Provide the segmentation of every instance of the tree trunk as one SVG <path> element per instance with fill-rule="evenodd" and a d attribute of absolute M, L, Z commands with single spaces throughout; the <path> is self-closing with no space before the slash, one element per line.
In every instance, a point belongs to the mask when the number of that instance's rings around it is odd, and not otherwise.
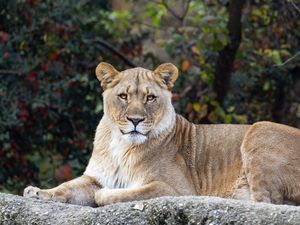
<path fill-rule="evenodd" d="M 239 47 L 241 40 L 241 36 L 242 24 L 241 19 L 242 15 L 242 11 L 245 0 L 230 0 L 229 7 L 229 20 L 227 26 L 229 33 L 229 42 L 219 53 L 216 65 L 215 75 L 214 90 L 217 95 L 217 100 L 222 104 L 227 93 L 230 85 L 230 80 L 236 53 Z"/>

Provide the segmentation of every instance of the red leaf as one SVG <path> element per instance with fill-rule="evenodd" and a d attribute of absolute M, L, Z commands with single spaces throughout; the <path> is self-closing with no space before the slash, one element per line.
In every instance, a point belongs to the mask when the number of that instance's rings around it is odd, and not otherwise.
<path fill-rule="evenodd" d="M 10 55 L 10 53 L 8 52 L 4 52 L 3 54 L 3 58 L 8 58 Z M 0 42 L 1 42 L 1 41 L 0 40 Z"/>
<path fill-rule="evenodd" d="M 55 61 L 57 58 L 57 54 L 53 53 L 50 53 L 49 58 L 50 61 Z"/>
<path fill-rule="evenodd" d="M 54 176 L 57 181 L 62 182 L 67 181 L 72 179 L 73 177 L 72 171 L 69 165 L 68 164 L 64 164 L 62 165 L 57 169 L 56 170 Z"/>
<path fill-rule="evenodd" d="M 37 91 L 39 87 L 39 83 L 36 77 L 37 73 L 37 71 L 33 70 L 31 70 L 27 75 L 25 79 L 29 81 L 30 81 L 31 86 L 34 92 L 36 92 Z"/>
<path fill-rule="evenodd" d="M 139 57 L 142 53 L 143 48 L 142 44 L 139 44 L 136 48 L 136 52 Z"/>
<path fill-rule="evenodd" d="M 24 101 L 19 101 L 17 102 L 17 106 L 19 110 L 19 112 L 18 117 L 20 121 L 25 122 L 26 122 L 29 117 L 29 114 L 28 107 Z"/>
<path fill-rule="evenodd" d="M 31 25 L 31 20 L 29 15 L 27 11 L 23 12 L 23 17 L 25 22 L 28 27 L 32 26 Z"/>
<path fill-rule="evenodd" d="M 179 101 L 180 99 L 180 95 L 177 93 L 173 93 L 172 96 L 172 101 L 175 102 Z"/>
<path fill-rule="evenodd" d="M 190 69 L 191 65 L 191 61 L 189 59 L 185 59 L 182 63 L 181 68 L 183 72 L 186 72 Z"/>
<path fill-rule="evenodd" d="M 2 43 L 8 40 L 9 36 L 9 33 L 2 31 L 0 33 L 0 43 Z"/>
<path fill-rule="evenodd" d="M 40 0 L 26 0 L 26 3 L 30 5 L 31 6 L 35 6 L 39 4 L 40 2 Z"/>
<path fill-rule="evenodd" d="M 36 77 L 37 71 L 33 70 L 31 70 L 27 75 L 25 79 L 31 82 L 35 82 L 36 81 Z"/>
<path fill-rule="evenodd" d="M 42 65 L 41 70 L 44 71 L 48 71 L 49 69 L 48 65 Z"/>

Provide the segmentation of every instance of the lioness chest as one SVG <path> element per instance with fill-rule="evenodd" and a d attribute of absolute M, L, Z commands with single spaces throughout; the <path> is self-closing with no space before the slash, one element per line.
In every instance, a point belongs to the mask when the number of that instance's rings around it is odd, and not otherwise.
<path fill-rule="evenodd" d="M 88 165 L 84 174 L 93 177 L 104 187 L 112 189 L 121 188 L 131 188 L 140 187 L 148 183 L 155 181 L 167 182 L 171 186 L 179 192 L 177 193 L 186 195 L 191 194 L 196 194 L 191 181 L 190 181 L 186 165 L 184 160 L 178 160 L 178 147 L 175 140 L 165 141 L 164 145 L 159 147 L 155 145 L 151 144 L 147 146 L 138 147 L 128 143 L 117 134 L 113 134 L 105 129 L 107 127 L 100 123 L 96 133 L 93 153 Z"/>
<path fill-rule="evenodd" d="M 90 160 L 88 165 L 84 174 L 91 176 L 96 178 L 99 183 L 103 186 L 107 188 L 113 189 L 118 188 L 131 188 L 141 186 L 149 175 L 147 175 L 147 171 L 149 171 L 149 166 L 143 165 L 147 163 L 145 162 L 141 163 L 139 156 L 134 148 L 119 137 L 115 136 L 110 138 L 110 142 L 106 143 L 107 141 L 103 140 L 104 147 L 98 149 L 94 149 L 95 153 Z"/>

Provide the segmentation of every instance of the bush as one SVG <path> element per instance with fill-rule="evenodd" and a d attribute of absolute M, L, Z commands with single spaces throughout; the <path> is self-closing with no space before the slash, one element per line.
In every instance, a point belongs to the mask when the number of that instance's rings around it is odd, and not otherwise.
<path fill-rule="evenodd" d="M 111 11 L 109 2 L 90 0 L 56 0 L 52 1 L 26 0 L 0 1 L 0 4 L 0 91 L 1 117 L 0 124 L 0 190 L 19 194 L 27 184 L 50 187 L 81 174 L 91 153 L 93 136 L 97 124 L 103 113 L 102 109 L 101 90 L 94 74 L 95 67 L 101 61 L 107 61 L 121 70 L 136 64 L 149 68 L 155 68 L 160 62 L 168 60 L 179 66 L 180 76 L 174 89 L 173 100 L 176 110 L 193 122 L 208 123 L 250 123 L 260 120 L 270 120 L 300 127 L 300 101 L 299 56 L 286 63 L 282 63 L 294 55 L 299 45 L 299 16 L 293 8 L 283 3 L 260 1 L 251 1 L 243 9 L 241 42 L 233 61 L 227 94 L 221 97 L 216 88 L 218 62 L 227 61 L 220 57 L 221 53 L 231 42 L 230 35 L 228 5 L 229 1 L 190 1 L 186 13 L 180 14 L 175 10 L 170 10 L 177 1 L 163 1 L 171 4 L 140 0 L 136 2 L 128 1 L 129 10 Z"/>
<path fill-rule="evenodd" d="M 82 172 L 90 154 L 94 132 L 97 124 L 102 115 L 101 89 L 94 73 L 95 66 L 102 60 L 119 62 L 100 45 L 95 42 L 96 38 L 110 39 L 110 34 L 105 31 L 102 18 L 105 11 L 105 5 L 92 1 L 16 1 L 1 2 L 3 10 L 1 10 L 0 47 L 1 82 L 0 91 L 1 98 L 0 155 L 1 159 L 0 188 L 5 191 L 20 192 L 25 185 L 31 183 L 45 187 L 49 187 L 78 175 Z"/>

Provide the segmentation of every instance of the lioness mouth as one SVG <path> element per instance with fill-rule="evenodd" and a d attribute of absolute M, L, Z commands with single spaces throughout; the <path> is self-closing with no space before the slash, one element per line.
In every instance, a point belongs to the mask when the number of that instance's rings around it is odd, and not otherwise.
<path fill-rule="evenodd" d="M 135 135 L 138 134 L 143 134 L 137 131 L 133 131 L 128 133 Z"/>
<path fill-rule="evenodd" d="M 135 130 L 128 132 L 124 132 L 121 130 L 120 130 L 123 135 L 129 134 L 134 135 L 144 135 L 144 134 L 139 132 Z"/>

